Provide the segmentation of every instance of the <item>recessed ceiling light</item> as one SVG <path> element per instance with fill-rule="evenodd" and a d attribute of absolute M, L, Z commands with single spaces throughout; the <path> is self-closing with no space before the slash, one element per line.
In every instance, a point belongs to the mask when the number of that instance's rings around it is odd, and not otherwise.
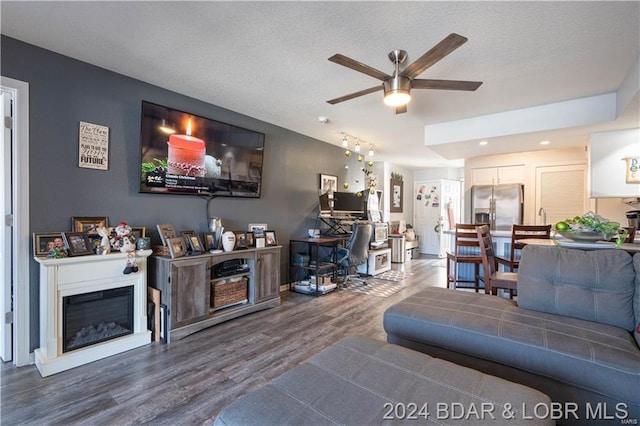
<path fill-rule="evenodd" d="M 546 145 L 550 144 L 550 141 L 546 140 L 544 140 L 539 143 L 542 145 Z"/>
<path fill-rule="evenodd" d="M 479 145 L 483 146 L 488 145 L 488 142 L 486 141 L 481 141 L 480 140 Z"/>
<path fill-rule="evenodd" d="M 321 123 L 325 124 L 329 122 L 329 119 L 327 117 L 323 116 L 318 116 L 320 117 L 317 117 L 318 122 Z"/>

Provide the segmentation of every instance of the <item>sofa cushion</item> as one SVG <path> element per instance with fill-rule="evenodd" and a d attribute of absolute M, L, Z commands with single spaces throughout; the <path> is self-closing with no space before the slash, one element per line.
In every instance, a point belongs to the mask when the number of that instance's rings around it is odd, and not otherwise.
<path fill-rule="evenodd" d="M 635 280 L 635 273 L 632 257 L 625 251 L 612 249 L 588 251 L 555 247 L 528 245 L 523 249 L 518 274 L 518 305 L 527 309 L 572 317 L 617 326 L 632 332 L 635 323 L 633 303 Z"/>
<path fill-rule="evenodd" d="M 545 377 L 549 377 L 566 384 L 640 406 L 640 351 L 630 333 L 619 327 L 525 309 L 516 306 L 511 300 L 488 295 L 438 288 L 429 288 L 410 296 L 387 309 L 384 314 L 383 324 L 390 342 L 405 340 L 425 343 L 459 353 L 494 362 Z"/>
<path fill-rule="evenodd" d="M 342 340 L 277 378 L 265 386 L 244 396 L 227 407 L 217 417 L 214 425 L 316 425 L 327 424 L 362 425 L 406 423 L 463 424 L 472 425 L 555 424 L 551 418 L 542 419 L 531 415 L 536 404 L 550 405 L 550 398 L 539 391 L 395 345 L 359 336 L 352 336 Z M 472 414 L 471 409 L 487 407 L 487 413 Z M 465 416 L 452 421 L 454 409 L 459 416 L 464 408 Z M 512 418 L 504 416 L 505 410 L 513 414 Z"/>

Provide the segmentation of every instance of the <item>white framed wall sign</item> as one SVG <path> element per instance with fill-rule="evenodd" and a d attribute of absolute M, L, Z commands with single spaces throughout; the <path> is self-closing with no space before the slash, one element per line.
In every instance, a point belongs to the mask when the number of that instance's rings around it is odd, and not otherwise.
<path fill-rule="evenodd" d="M 99 125 L 86 122 L 80 121 L 79 126 L 79 167 L 101 170 L 108 170 L 109 148 L 109 127 Z"/>

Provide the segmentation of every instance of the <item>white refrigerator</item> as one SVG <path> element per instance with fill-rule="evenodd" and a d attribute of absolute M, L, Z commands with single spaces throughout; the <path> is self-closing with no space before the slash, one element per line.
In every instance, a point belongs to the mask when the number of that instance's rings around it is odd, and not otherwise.
<path fill-rule="evenodd" d="M 441 258 L 446 257 L 446 252 L 450 250 L 451 232 L 455 228 L 455 224 L 460 222 L 461 206 L 461 181 L 441 179 L 440 180 L 416 181 L 414 185 L 414 229 L 419 238 L 419 252 L 423 254 L 435 255 Z"/>

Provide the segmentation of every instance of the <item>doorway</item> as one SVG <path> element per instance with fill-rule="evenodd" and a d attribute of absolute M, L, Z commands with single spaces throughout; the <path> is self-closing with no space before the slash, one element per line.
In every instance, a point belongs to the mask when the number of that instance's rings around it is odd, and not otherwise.
<path fill-rule="evenodd" d="M 29 274 L 30 252 L 29 199 L 29 164 L 28 160 L 29 148 L 29 83 L 4 77 L 0 81 L 2 131 L 0 133 L 0 147 L 2 151 L 2 171 L 0 195 L 0 202 L 3 212 L 0 235 L 0 260 L 2 264 L 2 276 L 0 284 L 0 358 L 6 362 L 12 361 L 18 367 L 32 363 L 30 351 L 30 303 L 29 299 L 30 287 Z"/>

